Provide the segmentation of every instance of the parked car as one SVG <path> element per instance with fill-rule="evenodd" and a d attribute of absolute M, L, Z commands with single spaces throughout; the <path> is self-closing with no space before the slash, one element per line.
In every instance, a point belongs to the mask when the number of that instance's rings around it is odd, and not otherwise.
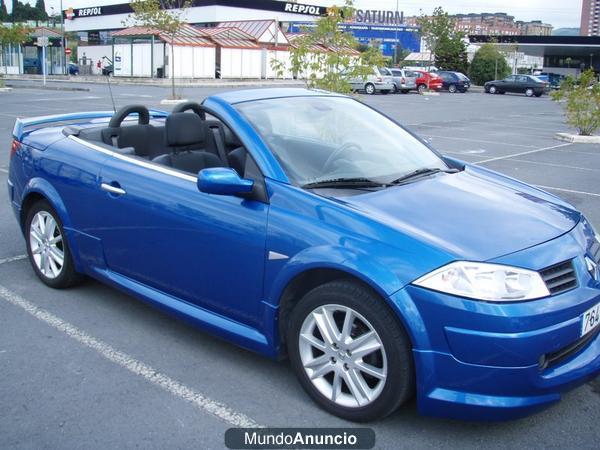
<path fill-rule="evenodd" d="M 404 69 L 394 68 L 380 68 L 379 70 L 382 75 L 391 77 L 394 87 L 393 92 L 395 93 L 400 92 L 406 94 L 411 90 L 416 89 L 416 74 L 410 71 Z"/>
<path fill-rule="evenodd" d="M 79 67 L 77 64 L 73 63 L 69 63 L 68 67 L 69 69 L 69 75 L 79 75 Z"/>
<path fill-rule="evenodd" d="M 104 66 L 102 69 L 102 75 L 107 76 L 113 76 L 114 72 L 114 68 L 112 64 L 111 64 Z"/>
<path fill-rule="evenodd" d="M 540 79 L 535 76 L 527 75 L 511 75 L 502 80 L 495 80 L 484 83 L 484 89 L 486 93 L 495 94 L 503 94 L 507 92 L 516 93 L 523 93 L 528 97 L 537 96 L 535 97 L 540 97 L 549 91 L 549 83 Z"/>
<path fill-rule="evenodd" d="M 416 82 L 417 86 L 417 90 L 421 93 L 428 89 L 438 91 L 443 88 L 443 81 L 441 77 L 437 73 L 422 71 L 416 71 L 418 75 Z"/>
<path fill-rule="evenodd" d="M 459 72 L 447 71 L 439 71 L 435 73 L 442 79 L 442 89 L 452 93 L 460 92 L 463 93 L 467 92 L 470 87 L 470 79 L 465 75 Z"/>
<path fill-rule="evenodd" d="M 381 73 L 377 67 L 372 67 L 372 74 L 364 78 L 351 78 L 349 81 L 352 88 L 357 91 L 363 91 L 370 95 L 379 92 L 383 94 L 387 94 L 394 90 L 394 85 L 391 77 Z"/>
<path fill-rule="evenodd" d="M 9 159 L 8 198 L 24 236 L 31 267 L 40 280 L 52 288 L 68 288 L 86 275 L 122 290 L 222 338 L 274 359 L 288 356 L 301 385 L 320 407 L 347 420 L 368 421 L 389 415 L 415 393 L 420 413 L 474 420 L 517 418 L 556 403 L 565 391 L 600 375 L 600 238 L 580 211 L 556 196 L 483 167 L 442 156 L 390 118 L 352 98 L 316 90 L 294 89 L 260 89 L 218 93 L 199 103 L 179 104 L 172 113 L 151 111 L 138 104 L 110 112 L 71 113 L 16 120 Z"/>

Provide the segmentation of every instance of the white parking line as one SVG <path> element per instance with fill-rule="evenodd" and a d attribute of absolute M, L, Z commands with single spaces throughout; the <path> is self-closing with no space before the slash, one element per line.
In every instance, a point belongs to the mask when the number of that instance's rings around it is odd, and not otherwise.
<path fill-rule="evenodd" d="M 17 255 L 15 256 L 2 259 L 0 259 L 0 265 L 7 263 L 11 263 L 10 262 L 22 260 L 27 258 L 27 255 L 25 254 L 21 254 L 23 255 Z"/>
<path fill-rule="evenodd" d="M 541 185 L 533 185 L 535 186 L 542 189 L 551 190 L 562 192 L 572 193 L 582 195 L 594 196 L 595 197 L 600 197 L 600 193 L 594 193 L 582 191 L 554 187 Z"/>
<path fill-rule="evenodd" d="M 26 300 L 17 294 L 0 285 L 0 298 L 13 305 L 19 307 L 32 316 L 70 337 L 84 346 L 95 351 L 101 356 L 174 395 L 192 404 L 201 410 L 209 413 L 234 427 L 246 427 L 255 428 L 260 426 L 253 419 L 232 409 L 226 405 L 206 397 L 205 395 L 186 386 L 127 354 L 117 350 L 108 344 L 88 334 L 71 324 Z"/>
<path fill-rule="evenodd" d="M 448 136 L 443 136 L 427 134 L 421 134 L 421 137 L 428 137 L 446 139 L 451 139 L 464 141 L 471 142 L 491 144 L 501 145 L 506 146 L 510 146 L 526 148 L 532 148 L 535 146 L 529 145 L 509 143 L 497 141 L 482 140 L 476 139 Z"/>
<path fill-rule="evenodd" d="M 4 173 L 8 173 L 8 169 L 2 168 L 0 168 L 0 172 Z"/>
<path fill-rule="evenodd" d="M 578 170 L 595 172 L 599 172 L 600 169 L 592 168 L 588 168 L 568 165 L 548 163 L 544 162 L 526 160 L 522 159 L 515 158 L 511 158 L 512 161 L 532 164 L 536 165 L 540 165 L 552 167 L 571 169 Z"/>
<path fill-rule="evenodd" d="M 570 143 L 564 143 L 548 147 L 540 148 L 524 152 L 516 153 L 498 157 L 491 158 L 476 162 L 475 164 L 481 164 L 501 160 L 509 159 L 515 157 L 536 153 L 554 149 L 566 146 L 573 145 Z"/>

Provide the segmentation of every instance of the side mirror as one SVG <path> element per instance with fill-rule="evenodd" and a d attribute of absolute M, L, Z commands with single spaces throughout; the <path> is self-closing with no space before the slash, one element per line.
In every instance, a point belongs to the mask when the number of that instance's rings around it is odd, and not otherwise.
<path fill-rule="evenodd" d="M 197 184 L 199 191 L 206 193 L 220 195 L 237 195 L 250 193 L 254 185 L 254 181 L 246 179 L 240 178 L 236 171 L 230 168 L 216 167 L 201 170 L 198 174 Z"/>

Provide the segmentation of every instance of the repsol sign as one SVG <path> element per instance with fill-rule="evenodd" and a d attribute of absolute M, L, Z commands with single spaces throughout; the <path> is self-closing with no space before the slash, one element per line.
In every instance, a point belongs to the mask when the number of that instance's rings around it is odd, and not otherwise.
<path fill-rule="evenodd" d="M 397 25 L 401 25 L 404 21 L 403 12 L 398 11 L 380 10 L 367 10 L 357 9 L 355 15 L 355 22 L 362 23 L 389 24 Z"/>
<path fill-rule="evenodd" d="M 311 15 L 316 15 L 320 16 L 325 12 L 323 7 L 313 5 L 309 5 L 294 3 L 285 3 L 284 11 L 293 13 Z"/>

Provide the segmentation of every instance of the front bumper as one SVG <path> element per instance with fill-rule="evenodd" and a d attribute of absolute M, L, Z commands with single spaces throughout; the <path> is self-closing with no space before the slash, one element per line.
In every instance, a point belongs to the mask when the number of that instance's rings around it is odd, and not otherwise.
<path fill-rule="evenodd" d="M 533 301 L 500 304 L 483 302 L 460 298 L 410 285 L 391 296 L 392 303 L 404 320 L 412 340 L 417 382 L 417 398 L 419 410 L 422 414 L 470 420 L 503 420 L 521 417 L 542 409 L 559 400 L 562 393 L 591 379 L 600 374 L 600 334 L 597 328 L 583 340 L 580 335 L 582 313 L 600 302 L 600 282 L 593 279 L 587 271 L 583 257 L 580 246 L 574 245 L 578 232 L 574 231 L 552 241 L 501 259 L 506 263 L 526 259 L 539 261 L 542 267 L 557 256 L 572 259 L 578 276 L 579 287 L 565 293 Z"/>

